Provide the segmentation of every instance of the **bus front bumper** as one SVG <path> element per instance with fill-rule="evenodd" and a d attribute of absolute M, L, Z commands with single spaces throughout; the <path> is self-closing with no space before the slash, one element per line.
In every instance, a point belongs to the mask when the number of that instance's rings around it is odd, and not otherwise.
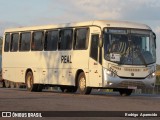
<path fill-rule="evenodd" d="M 123 78 L 116 76 L 112 77 L 114 76 L 111 76 L 107 75 L 107 76 L 103 78 L 103 87 L 108 88 L 123 88 L 134 89 L 138 89 L 146 87 L 149 88 L 153 88 L 155 85 L 156 77 L 150 78 L 139 79 L 135 78 Z"/>

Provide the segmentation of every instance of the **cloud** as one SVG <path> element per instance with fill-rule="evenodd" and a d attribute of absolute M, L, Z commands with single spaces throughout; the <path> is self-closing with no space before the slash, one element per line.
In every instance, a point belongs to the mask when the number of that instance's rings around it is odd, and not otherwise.
<path fill-rule="evenodd" d="M 160 18 L 159 12 L 160 8 L 160 0 L 57 0 L 59 1 L 53 0 L 48 0 L 45 4 L 41 4 L 44 2 L 39 2 L 42 3 L 37 6 L 39 7 L 36 6 L 37 2 L 32 2 L 34 3 L 30 4 L 27 2 L 23 5 L 18 3 L 18 8 L 14 9 L 15 14 L 12 18 L 7 16 L 8 19 L 13 21 L 13 19 L 15 23 L 16 21 L 20 23 L 20 24 L 35 25 L 46 24 L 59 23 L 74 22 L 90 20 L 102 20 L 100 19 L 119 20 L 139 21 L 148 20 L 159 20 Z M 9 9 L 12 9 L 12 6 L 10 6 Z"/>
<path fill-rule="evenodd" d="M 0 25 L 1 27 L 0 32 L 0 36 L 3 36 L 4 30 L 8 28 L 19 27 L 20 27 L 20 24 L 19 24 L 12 22 L 4 21 L 0 21 Z"/>
<path fill-rule="evenodd" d="M 61 14 L 64 14 L 69 16 L 73 16 L 73 18 L 66 18 L 66 20 L 69 19 L 82 19 L 80 18 L 89 19 L 119 19 L 146 20 L 146 19 L 151 20 L 155 20 L 160 19 L 159 13 L 160 5 L 160 1 L 158 0 L 115 0 L 91 0 L 67 0 L 59 0 L 53 8 L 55 11 L 56 7 L 57 9 L 61 9 Z M 59 17 L 61 16 L 60 14 Z"/>
<path fill-rule="evenodd" d="M 157 28 L 156 26 L 155 32 L 160 34 L 160 26 L 158 26 Z"/>
<path fill-rule="evenodd" d="M 160 20 L 160 14 L 159 16 L 160 6 L 160 0 L 108 0 L 60 0 L 56 1 L 54 0 L 50 0 L 50 2 L 47 2 L 46 7 L 43 6 L 43 9 L 37 10 L 39 9 L 33 10 L 33 6 L 30 6 L 30 4 L 26 6 L 22 6 L 18 9 L 16 13 L 19 11 L 24 11 L 23 7 L 28 8 L 25 14 L 24 15 L 25 20 L 23 20 L 19 21 L 19 23 L 25 26 L 26 25 L 37 25 L 59 23 L 74 22 L 90 20 L 99 20 L 103 19 L 116 20 L 140 21 L 149 21 L 153 21 Z M 13 22 L 9 21 L 2 24 L 3 28 L 5 28 L 9 26 L 17 26 L 16 23 L 11 23 Z M 16 14 L 14 14 L 14 18 L 18 18 L 20 17 Z M 41 9 L 41 6 L 37 7 Z M 22 15 L 20 18 L 23 18 Z M 15 19 L 14 22 L 16 22 Z M 21 8 L 22 10 L 19 9 Z"/>
<path fill-rule="evenodd" d="M 87 0 L 77 0 L 79 1 L 71 0 L 59 0 L 59 5 L 62 5 L 62 2 L 65 6 L 69 6 L 67 7 L 61 8 L 64 10 L 63 13 L 64 14 L 68 15 L 68 14 L 72 16 L 75 16 L 75 19 L 79 18 L 80 19 L 81 17 L 85 19 L 85 18 L 88 19 L 104 19 L 108 18 L 113 19 L 120 18 L 121 16 L 121 14 L 119 14 L 121 10 L 121 8 L 120 7 L 116 7 L 117 3 L 116 0 L 112 2 L 108 0 L 93 0 L 95 1 Z M 73 17 L 72 19 L 74 19 Z"/>

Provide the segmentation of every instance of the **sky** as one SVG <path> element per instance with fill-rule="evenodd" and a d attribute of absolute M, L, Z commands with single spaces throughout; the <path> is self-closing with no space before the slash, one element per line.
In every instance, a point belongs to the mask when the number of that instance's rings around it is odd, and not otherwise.
<path fill-rule="evenodd" d="M 76 22 L 92 20 L 115 20 L 130 21 L 134 22 L 143 23 L 149 25 L 156 34 L 157 36 L 157 63 L 160 64 L 160 56 L 158 52 L 160 51 L 160 0 L 0 0 L 0 36 L 4 35 L 3 34 L 4 29 L 9 28 L 27 26 L 37 25 L 58 24 L 63 23 Z"/>

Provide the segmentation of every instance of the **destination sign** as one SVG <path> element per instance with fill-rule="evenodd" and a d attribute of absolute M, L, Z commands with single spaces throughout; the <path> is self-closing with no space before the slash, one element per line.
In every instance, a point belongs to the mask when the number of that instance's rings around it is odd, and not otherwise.
<path fill-rule="evenodd" d="M 105 33 L 116 33 L 127 34 L 127 30 L 123 29 L 105 29 Z"/>

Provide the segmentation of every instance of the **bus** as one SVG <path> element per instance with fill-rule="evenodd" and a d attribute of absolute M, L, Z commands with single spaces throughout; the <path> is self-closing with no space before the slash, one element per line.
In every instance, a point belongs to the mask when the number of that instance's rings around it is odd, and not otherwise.
<path fill-rule="evenodd" d="M 145 87 L 150 88 L 154 87 L 156 78 L 155 74 L 156 68 L 156 36 L 150 27 L 144 24 L 125 21 L 97 20 L 93 21 L 52 25 L 37 26 L 8 29 L 5 30 L 4 35 L 2 57 L 2 76 L 7 88 L 16 83 L 22 83 L 26 85 L 27 90 L 39 92 L 46 86 L 59 87 L 62 92 L 74 92 L 79 91 L 80 94 L 90 94 L 93 88 L 100 89 L 113 89 L 113 91 L 118 91 L 121 95 L 130 96 L 134 89 L 139 89 Z"/>

